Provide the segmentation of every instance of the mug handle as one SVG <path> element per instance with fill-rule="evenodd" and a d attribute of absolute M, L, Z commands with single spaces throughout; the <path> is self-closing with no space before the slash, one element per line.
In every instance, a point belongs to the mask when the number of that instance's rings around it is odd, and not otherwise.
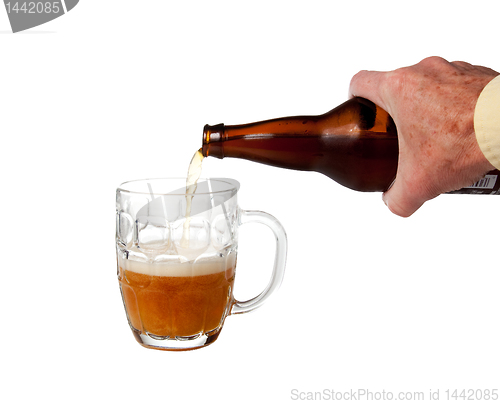
<path fill-rule="evenodd" d="M 264 224 L 272 230 L 276 239 L 276 248 L 273 272 L 269 282 L 265 289 L 260 294 L 253 298 L 246 301 L 242 301 L 234 300 L 230 314 L 239 314 L 251 311 L 261 306 L 268 297 L 280 286 L 284 276 L 287 248 L 287 239 L 285 231 L 280 222 L 270 214 L 260 211 L 246 210 L 240 210 L 240 215 L 239 225 L 252 222 Z"/>

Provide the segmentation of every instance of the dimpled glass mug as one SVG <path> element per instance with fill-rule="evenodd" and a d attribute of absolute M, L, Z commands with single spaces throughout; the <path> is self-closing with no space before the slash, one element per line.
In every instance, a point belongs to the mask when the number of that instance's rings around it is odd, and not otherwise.
<path fill-rule="evenodd" d="M 230 179 L 217 179 L 199 180 L 195 193 L 186 195 L 186 178 L 140 180 L 123 183 L 116 191 L 116 241 L 119 285 L 129 325 L 137 341 L 145 347 L 166 350 L 190 350 L 208 345 L 216 340 L 228 315 L 248 312 L 260 306 L 281 284 L 284 274 L 287 245 L 286 234 L 280 223 L 271 215 L 258 211 L 246 211 L 239 208 L 237 201 L 238 182 Z M 264 291 L 254 298 L 241 302 L 232 297 L 234 289 L 239 226 L 249 222 L 258 222 L 266 225 L 273 231 L 276 238 L 276 251 L 273 271 L 269 282 Z"/>

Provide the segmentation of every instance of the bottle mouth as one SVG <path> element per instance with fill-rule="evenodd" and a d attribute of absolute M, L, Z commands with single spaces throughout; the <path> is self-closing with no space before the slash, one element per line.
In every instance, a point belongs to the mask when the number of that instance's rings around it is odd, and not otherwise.
<path fill-rule="evenodd" d="M 223 123 L 215 125 L 204 125 L 202 144 L 202 153 L 204 157 L 208 157 L 209 155 L 217 157 L 222 158 L 222 151 L 221 142 L 223 138 L 224 130 L 224 125 Z"/>

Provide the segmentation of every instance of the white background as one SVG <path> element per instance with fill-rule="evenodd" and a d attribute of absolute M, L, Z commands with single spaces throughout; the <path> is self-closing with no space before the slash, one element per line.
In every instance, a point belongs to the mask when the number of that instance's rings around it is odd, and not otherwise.
<path fill-rule="evenodd" d="M 500 389 L 499 269 L 498 233 L 500 197 L 446 195 L 428 203 L 408 220 L 389 214 L 379 195 L 349 191 L 320 174 L 284 170 L 245 161 L 206 159 L 203 168 L 203 177 L 230 176 L 242 182 L 239 197 L 242 208 L 264 210 L 276 216 L 288 231 L 289 249 L 285 279 L 278 293 L 256 312 L 228 318 L 218 341 L 208 348 L 176 354 L 145 349 L 135 342 L 127 323 L 117 283 L 114 243 L 115 189 L 123 181 L 140 178 L 185 175 L 189 159 L 200 146 L 203 124 L 237 124 L 286 115 L 323 113 L 346 100 L 350 78 L 360 69 L 389 70 L 416 63 L 431 54 L 499 69 L 497 4 L 493 1 L 330 1 L 286 2 L 82 0 L 69 14 L 26 32 L 11 34 L 6 14 L 0 9 L 0 38 L 1 230 L 0 339 L 1 394 L 10 402 L 97 403 L 179 402 L 284 403 L 294 401 L 292 392 L 368 389 L 373 392 L 425 392 L 440 389 L 442 402 L 447 389 Z M 273 239 L 266 228 L 242 227 L 235 294 L 240 300 L 253 297 L 265 286 L 272 263 Z"/>

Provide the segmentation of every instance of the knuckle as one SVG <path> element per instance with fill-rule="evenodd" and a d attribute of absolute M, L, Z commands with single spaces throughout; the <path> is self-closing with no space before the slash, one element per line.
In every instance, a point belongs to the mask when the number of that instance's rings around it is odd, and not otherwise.
<path fill-rule="evenodd" d="M 364 70 L 362 70 L 358 72 L 351 78 L 350 85 L 350 87 L 352 87 L 356 85 L 362 78 L 362 76 L 367 72 Z"/>
<path fill-rule="evenodd" d="M 468 68 L 475 67 L 471 64 L 463 61 L 454 61 L 450 64 L 457 67 Z"/>
<path fill-rule="evenodd" d="M 360 91 L 361 87 L 363 87 L 368 72 L 365 70 L 361 70 L 352 77 L 349 86 L 349 93 L 354 96 L 358 95 Z"/>
<path fill-rule="evenodd" d="M 451 65 L 450 64 L 447 60 L 441 57 L 437 56 L 431 56 L 424 59 L 420 62 L 417 64 L 426 67 L 434 68 L 438 68 L 443 67 Z"/>

